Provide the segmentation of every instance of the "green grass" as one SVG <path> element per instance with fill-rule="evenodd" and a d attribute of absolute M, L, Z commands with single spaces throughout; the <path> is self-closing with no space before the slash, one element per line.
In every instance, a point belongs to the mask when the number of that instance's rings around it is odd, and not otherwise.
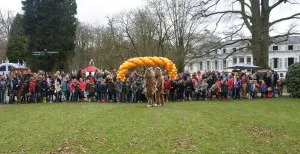
<path fill-rule="evenodd" d="M 146 108 L 146 104 L 122 104 L 80 103 L 12 105 L 0 105 L 0 153 L 48 153 L 52 152 L 61 153 L 141 153 L 251 153 L 300 153 L 300 99 L 282 98 L 275 99 L 264 99 L 252 101 L 247 100 L 241 101 L 234 101 L 225 103 L 217 101 L 168 103 L 165 107 Z"/>

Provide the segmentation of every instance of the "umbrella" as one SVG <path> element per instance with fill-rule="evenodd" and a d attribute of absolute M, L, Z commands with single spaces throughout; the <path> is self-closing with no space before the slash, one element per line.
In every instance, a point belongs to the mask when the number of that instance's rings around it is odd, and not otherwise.
<path fill-rule="evenodd" d="M 89 66 L 83 69 L 84 70 L 87 72 L 95 72 L 93 71 L 98 70 L 98 68 L 94 66 Z"/>
<path fill-rule="evenodd" d="M 226 68 L 228 69 L 247 69 L 260 68 L 258 66 L 246 64 L 235 64 L 237 65 L 233 65 L 229 67 Z"/>

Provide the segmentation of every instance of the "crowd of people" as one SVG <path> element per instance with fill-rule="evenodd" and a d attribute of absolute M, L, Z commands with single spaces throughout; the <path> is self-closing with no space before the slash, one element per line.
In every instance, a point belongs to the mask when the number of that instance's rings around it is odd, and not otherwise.
<path fill-rule="evenodd" d="M 47 74 L 41 71 L 37 73 L 31 73 L 24 75 L 17 73 L 12 73 L 9 75 L 1 77 L 0 86 L 0 104 L 16 104 L 50 102 L 135 102 L 148 102 L 145 96 L 144 77 L 144 73 L 135 71 L 128 73 L 124 82 L 117 79 L 115 70 L 111 72 L 97 70 L 91 74 L 81 70 L 70 74 L 62 72 L 50 73 Z M 178 74 L 178 78 L 174 80 L 169 79 L 168 74 L 165 70 L 163 73 L 164 79 L 164 86 L 165 102 L 171 101 L 202 100 L 208 100 L 215 99 L 224 101 L 231 100 L 249 99 L 278 97 L 282 95 L 284 84 L 284 80 L 280 79 L 277 73 L 273 71 L 266 72 L 261 77 L 256 73 L 242 73 L 238 72 L 230 73 L 226 72 L 208 71 L 203 73 L 197 72 L 191 74 L 188 72 Z"/>

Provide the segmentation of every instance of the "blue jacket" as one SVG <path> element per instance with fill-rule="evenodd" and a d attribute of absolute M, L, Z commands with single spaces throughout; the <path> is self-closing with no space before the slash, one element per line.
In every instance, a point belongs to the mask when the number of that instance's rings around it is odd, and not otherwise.
<path fill-rule="evenodd" d="M 106 85 L 98 81 L 96 84 L 96 91 L 99 92 L 106 92 L 107 90 Z"/>
<path fill-rule="evenodd" d="M 260 89 L 262 93 L 266 92 L 267 88 L 267 86 L 263 85 L 261 85 Z"/>
<path fill-rule="evenodd" d="M 122 83 L 121 82 L 117 82 L 115 85 L 116 89 L 117 92 L 121 93 L 122 91 Z"/>

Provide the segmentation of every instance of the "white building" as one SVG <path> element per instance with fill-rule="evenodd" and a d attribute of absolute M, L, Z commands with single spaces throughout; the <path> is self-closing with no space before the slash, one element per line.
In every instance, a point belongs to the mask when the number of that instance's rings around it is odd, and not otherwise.
<path fill-rule="evenodd" d="M 215 52 L 203 57 L 193 59 L 186 65 L 185 70 L 191 72 L 195 72 L 199 71 L 203 72 L 209 70 L 216 70 L 221 71 L 225 70 L 225 67 L 234 65 L 235 64 L 253 64 L 253 60 L 252 56 L 251 51 L 244 46 L 239 43 L 234 43 L 236 44 L 226 46 L 225 48 L 220 49 Z M 272 44 L 269 48 L 269 64 L 270 68 L 279 73 L 281 77 L 285 76 L 288 66 L 289 66 L 299 61 L 300 57 L 300 36 L 290 36 L 287 41 L 282 42 L 277 44 Z M 230 55 L 234 50 L 241 50 L 234 53 Z M 229 57 L 226 59 L 224 58 Z"/>

